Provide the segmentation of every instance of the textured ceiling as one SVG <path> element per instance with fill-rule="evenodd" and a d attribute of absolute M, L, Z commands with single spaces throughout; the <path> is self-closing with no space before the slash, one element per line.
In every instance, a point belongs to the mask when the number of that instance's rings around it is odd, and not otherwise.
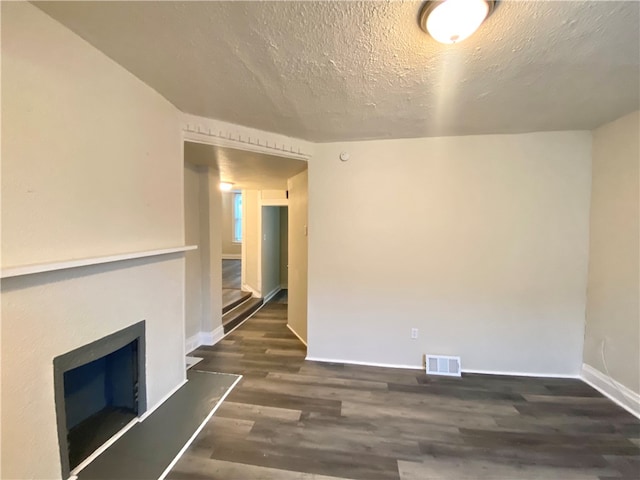
<path fill-rule="evenodd" d="M 307 162 L 300 160 L 251 152 L 224 147 L 220 147 L 190 142 L 184 142 L 184 158 L 186 162 L 196 165 L 212 167 L 219 172 L 221 181 L 234 183 L 234 190 L 287 190 L 287 179 L 296 175 L 307 168 Z"/>
<path fill-rule="evenodd" d="M 346 140 L 594 128 L 639 107 L 640 14 L 638 2 L 503 1 L 475 35 L 455 46 L 440 45 L 419 29 L 417 21 L 421 2 L 342 2 L 334 1 L 280 2 L 89 2 L 36 2 L 37 6 L 70 28 L 162 94 L 182 111 L 318 142 Z"/>

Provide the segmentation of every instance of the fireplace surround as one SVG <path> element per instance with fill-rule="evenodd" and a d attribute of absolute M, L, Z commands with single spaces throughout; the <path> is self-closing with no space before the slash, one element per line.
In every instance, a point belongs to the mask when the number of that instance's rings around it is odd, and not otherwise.
<path fill-rule="evenodd" d="M 83 346 L 54 358 L 54 389 L 59 447 L 63 478 L 68 478 L 72 470 L 132 420 L 146 411 L 145 336 L 145 320 Z"/>

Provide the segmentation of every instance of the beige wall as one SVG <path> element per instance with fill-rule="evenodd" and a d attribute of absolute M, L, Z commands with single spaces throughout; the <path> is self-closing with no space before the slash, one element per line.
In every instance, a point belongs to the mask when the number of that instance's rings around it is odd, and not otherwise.
<path fill-rule="evenodd" d="M 267 206 L 262 208 L 262 247 L 261 251 L 262 261 L 261 276 L 262 274 L 262 282 L 261 286 L 263 295 L 266 298 L 279 290 L 281 285 L 280 278 L 280 207 Z"/>
<path fill-rule="evenodd" d="M 242 270 L 242 280 L 243 288 L 248 288 L 260 296 L 262 295 L 261 258 L 261 210 L 260 191 L 256 190 L 243 190 L 243 239 Z"/>
<path fill-rule="evenodd" d="M 307 236 L 308 216 L 308 190 L 309 178 L 308 171 L 306 170 L 288 180 L 289 200 L 289 234 L 288 238 L 289 268 L 288 291 L 288 324 L 303 340 L 307 342 L 307 284 L 308 240 Z M 320 190 L 316 201 L 332 203 L 333 188 L 330 183 Z M 347 280 L 336 277 L 328 280 L 331 282 L 340 283 Z M 327 228 L 333 229 L 331 220 L 327 219 Z M 323 161 L 319 159 L 319 163 Z"/>
<path fill-rule="evenodd" d="M 400 365 L 421 366 L 424 353 L 461 355 L 463 369 L 487 371 L 579 375 L 582 355 L 589 219 L 591 137 L 589 132 L 559 132 L 515 135 L 498 135 L 358 142 L 318 145 L 309 171 L 309 320 L 309 357 Z M 338 160 L 341 150 L 352 154 L 348 163 Z M 410 339 L 411 328 L 419 328 L 419 339 Z"/>
<path fill-rule="evenodd" d="M 200 223 L 200 181 L 199 177 L 202 173 L 202 168 L 185 163 L 184 168 L 184 194 L 185 224 L 185 242 L 189 245 L 198 245 L 199 249 L 185 252 L 185 335 L 187 339 L 197 334 L 201 331 L 203 311 L 203 282 L 202 247 Z"/>
<path fill-rule="evenodd" d="M 220 180 L 218 171 L 209 167 L 200 177 L 200 212 L 201 240 L 203 259 L 203 309 L 202 330 L 204 334 L 203 343 L 212 344 L 212 335 L 220 334 L 222 322 L 222 240 L 220 235 L 222 219 L 222 198 L 219 186 Z"/>
<path fill-rule="evenodd" d="M 4 267 L 183 245 L 182 147 L 178 112 L 170 103 L 94 48 L 27 2 L 2 2 L 2 261 Z M 61 478 L 54 405 L 53 358 L 141 320 L 147 320 L 147 402 L 151 408 L 184 380 L 184 254 L 171 255 L 19 277 L 2 281 L 1 367 L 2 371 L 2 478 Z"/>
<path fill-rule="evenodd" d="M 241 242 L 234 242 L 234 213 L 233 202 L 234 192 L 222 192 L 222 222 L 221 226 L 222 238 L 222 255 L 226 258 L 240 258 L 242 246 Z"/>
<path fill-rule="evenodd" d="M 636 393 L 640 393 L 640 375 L 639 260 L 639 206 L 640 112 L 635 112 L 601 127 L 593 132 L 593 173 L 591 207 L 590 250 L 584 356 L 584 362 L 603 373 L 607 373 L 602 360 L 602 344 L 606 341 L 605 349 L 607 366 L 611 377 Z"/>
<path fill-rule="evenodd" d="M 3 164 L 3 174 L 11 179 L 3 184 L 2 199 L 20 207 L 5 209 L 2 218 L 2 236 L 3 266 L 10 266 L 95 256 L 181 245 L 183 241 L 182 165 L 175 162 L 182 154 L 178 111 L 153 90 L 98 51 L 34 7 L 2 2 L 7 18 L 3 20 L 2 45 L 2 109 L 15 117 L 3 122 L 2 159 L 19 156 L 20 162 Z M 25 22 L 43 28 L 42 34 L 36 26 L 20 31 Z M 43 48 L 45 39 L 59 48 Z M 27 127 L 33 130 L 25 135 Z M 153 136 L 159 140 L 148 141 Z"/>
<path fill-rule="evenodd" d="M 222 226 L 222 197 L 218 187 L 219 177 L 217 171 L 202 166 L 198 167 L 187 163 L 190 159 L 185 153 L 185 236 L 188 244 L 198 246 L 197 250 L 186 252 L 186 308 L 185 333 L 188 351 L 203 343 L 210 344 L 211 335 L 221 327 L 222 315 L 222 268 L 221 264 L 222 252 L 222 240 L 220 234 Z"/>

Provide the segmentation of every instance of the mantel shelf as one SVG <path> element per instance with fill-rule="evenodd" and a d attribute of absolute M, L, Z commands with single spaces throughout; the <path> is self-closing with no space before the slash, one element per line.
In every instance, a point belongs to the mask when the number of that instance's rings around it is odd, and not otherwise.
<path fill-rule="evenodd" d="M 47 272 L 75 268 L 141 258 L 184 252 L 197 249 L 196 245 L 184 246 L 152 250 L 143 251 L 120 254 L 55 262 L 28 265 L 5 268 L 0 271 L 0 278 L 7 278 Z"/>

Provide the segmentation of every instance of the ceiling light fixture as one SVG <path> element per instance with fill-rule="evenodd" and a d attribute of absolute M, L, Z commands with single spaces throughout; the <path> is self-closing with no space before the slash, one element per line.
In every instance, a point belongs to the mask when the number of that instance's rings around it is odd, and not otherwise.
<path fill-rule="evenodd" d="M 219 187 L 221 191 L 226 192 L 231 191 L 233 187 L 233 183 L 227 182 L 220 182 Z"/>
<path fill-rule="evenodd" d="M 460 42 L 467 38 L 475 32 L 494 9 L 495 1 L 489 0 L 430 0 L 424 6 L 420 15 L 420 27 L 437 41 L 441 43 L 452 44 Z"/>

